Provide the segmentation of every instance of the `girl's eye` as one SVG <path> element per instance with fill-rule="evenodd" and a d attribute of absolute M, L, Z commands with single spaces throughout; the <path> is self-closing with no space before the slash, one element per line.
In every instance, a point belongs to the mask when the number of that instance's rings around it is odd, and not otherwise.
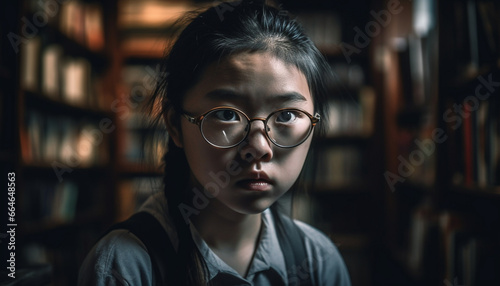
<path fill-rule="evenodd" d="M 239 121 L 240 119 L 239 115 L 234 111 L 230 110 L 218 110 L 220 111 L 216 111 L 215 114 L 216 118 L 223 121 Z"/>
<path fill-rule="evenodd" d="M 295 112 L 291 111 L 284 111 L 280 113 L 279 114 L 277 118 L 277 122 L 282 123 L 290 123 L 297 119 L 297 115 Z"/>

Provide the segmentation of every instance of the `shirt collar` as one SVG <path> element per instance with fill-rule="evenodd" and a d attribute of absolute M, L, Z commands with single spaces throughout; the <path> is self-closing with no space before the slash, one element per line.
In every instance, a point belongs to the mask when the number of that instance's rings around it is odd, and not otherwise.
<path fill-rule="evenodd" d="M 257 273 L 265 270 L 272 269 L 279 275 L 286 285 L 287 279 L 286 268 L 284 259 L 278 239 L 273 219 L 270 210 L 266 209 L 262 214 L 262 226 L 259 243 L 248 273 L 247 278 L 250 282 Z M 223 261 L 211 250 L 195 228 L 192 223 L 190 225 L 193 239 L 203 257 L 206 261 L 209 273 L 209 279 L 211 280 L 216 276 L 221 273 L 229 274 L 237 277 L 242 278 L 238 273 Z"/>

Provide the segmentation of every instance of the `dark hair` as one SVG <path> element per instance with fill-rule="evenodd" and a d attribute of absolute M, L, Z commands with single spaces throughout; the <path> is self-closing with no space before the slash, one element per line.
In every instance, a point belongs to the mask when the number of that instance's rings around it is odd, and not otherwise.
<path fill-rule="evenodd" d="M 294 65 L 305 75 L 313 98 L 315 111 L 320 114 L 324 123 L 327 115 L 327 77 L 330 73 L 330 69 L 324 58 L 304 32 L 301 26 L 287 15 L 287 13 L 261 1 L 237 1 L 230 3 L 222 3 L 197 14 L 187 16 L 189 23 L 182 31 L 164 59 L 162 72 L 167 75 L 166 79 L 158 83 L 152 99 L 156 108 L 156 122 L 163 120 L 162 115 L 172 108 L 177 111 L 181 110 L 183 99 L 186 92 L 197 83 L 208 64 L 219 61 L 230 55 L 243 52 L 268 52 L 287 63 Z M 208 281 L 208 272 L 204 261 L 192 239 L 190 230 L 178 208 L 181 203 L 191 205 L 191 192 L 185 192 L 190 174 L 189 167 L 183 150 L 174 145 L 173 140 L 169 140 L 167 153 L 164 158 L 165 169 L 164 178 L 164 190 L 168 205 L 168 211 L 174 222 L 179 238 L 178 260 L 185 273 L 179 273 L 179 285 L 205 285 Z M 315 133 L 324 132 L 324 124 L 320 124 L 320 128 Z"/>

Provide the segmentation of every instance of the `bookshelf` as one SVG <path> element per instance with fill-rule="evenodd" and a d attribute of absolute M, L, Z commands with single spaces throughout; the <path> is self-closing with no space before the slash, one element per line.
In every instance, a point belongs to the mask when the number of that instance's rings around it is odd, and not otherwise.
<path fill-rule="evenodd" d="M 392 260 L 405 275 L 399 283 L 414 283 L 410 285 L 474 285 L 499 284 L 499 276 L 492 270 L 500 265 L 497 254 L 500 249 L 498 228 L 500 199 L 499 195 L 498 116 L 499 104 L 496 87 L 487 84 L 498 77 L 499 39 L 497 14 L 500 10 L 498 4 L 491 1 L 458 1 L 444 2 L 421 1 L 427 5 L 411 5 L 395 18 L 374 44 L 377 90 L 384 94 L 382 108 L 385 129 L 386 185 L 386 213 L 384 239 Z M 391 270 L 380 276 L 390 275 Z"/>
<path fill-rule="evenodd" d="M 118 67 L 117 92 L 118 96 L 116 102 L 115 108 L 117 116 L 117 132 L 119 140 L 117 146 L 117 211 L 116 215 L 117 221 L 124 220 L 132 215 L 147 197 L 157 191 L 161 191 L 162 174 L 161 161 L 162 155 L 167 151 L 165 146 L 159 145 L 155 136 L 167 136 L 166 132 L 162 135 L 158 133 L 153 134 L 148 121 L 153 117 L 145 112 L 151 94 L 156 84 L 164 76 L 159 69 L 161 60 L 172 36 L 172 26 L 175 20 L 185 12 L 202 7 L 198 4 L 188 1 L 145 1 L 141 2 L 125 0 L 120 0 L 116 3 L 118 8 L 117 29 L 119 47 L 116 51 Z M 156 154 L 155 158 L 150 157 L 149 152 Z"/>
<path fill-rule="evenodd" d="M 382 172 L 383 154 L 378 151 L 381 147 L 381 125 L 378 120 L 380 99 L 374 88 L 370 58 L 371 45 L 360 48 L 351 54 L 344 51 L 346 46 L 354 46 L 355 29 L 370 21 L 371 1 L 334 2 L 316 1 L 305 3 L 298 1 L 286 1 L 284 5 L 303 25 L 307 33 L 315 43 L 328 61 L 335 76 L 334 82 L 328 83 L 331 91 L 327 136 L 316 141 L 314 146 L 316 151 L 312 158 L 305 166 L 307 192 L 294 199 L 293 215 L 326 233 L 338 247 L 346 263 L 351 275 L 352 285 L 372 285 L 373 277 L 374 251 L 378 242 L 379 232 L 378 227 L 382 221 L 382 206 L 383 182 L 378 175 Z"/>
<path fill-rule="evenodd" d="M 500 188 L 500 118 L 498 114 L 500 107 L 499 93 L 495 84 L 500 75 L 499 62 L 500 57 L 498 20 L 496 16 L 500 11 L 500 6 L 495 1 L 454 1 L 446 6 L 439 5 L 440 12 L 448 8 L 451 12 L 438 21 L 441 29 L 450 33 L 440 36 L 440 65 L 447 65 L 440 73 L 440 88 L 439 109 L 444 118 L 439 123 L 439 127 L 448 132 L 449 137 L 438 150 L 441 159 L 438 163 L 438 183 L 442 190 L 437 199 L 438 205 L 447 211 L 442 217 L 443 257 L 446 266 L 443 271 L 445 278 L 450 280 L 456 277 L 468 285 L 499 284 L 500 276 L 492 270 L 500 264 L 498 257 L 500 249 L 498 224 L 499 226 Z M 449 26 L 451 22 L 459 24 L 468 29 L 461 33 Z M 445 53 L 451 46 L 465 43 L 452 53 Z"/>
<path fill-rule="evenodd" d="M 45 265 L 42 280 L 49 280 L 54 285 L 76 285 L 78 268 L 86 254 L 107 226 L 113 222 L 115 209 L 106 204 L 115 197 L 115 157 L 114 153 L 115 137 L 115 114 L 110 106 L 114 97 L 112 51 L 114 47 L 112 33 L 116 12 L 111 1 L 67 1 L 63 3 L 52 1 L 21 1 L 1 5 L 7 15 L 2 38 L 0 72 L 1 77 L 2 109 L 1 136 L 9 140 L 2 140 L 1 157 L 3 171 L 16 172 L 17 236 L 16 267 L 19 273 L 41 270 L 36 265 Z"/>

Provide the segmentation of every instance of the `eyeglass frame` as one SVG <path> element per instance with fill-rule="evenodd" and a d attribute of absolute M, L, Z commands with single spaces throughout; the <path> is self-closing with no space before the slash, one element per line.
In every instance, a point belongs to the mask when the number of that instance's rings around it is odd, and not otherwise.
<path fill-rule="evenodd" d="M 266 118 L 258 117 L 250 118 L 246 113 L 239 109 L 234 107 L 228 106 L 220 106 L 218 107 L 214 107 L 200 115 L 195 117 L 190 115 L 184 110 L 181 111 L 182 114 L 190 123 L 198 125 L 201 134 L 205 141 L 211 145 L 217 148 L 224 149 L 232 148 L 240 144 L 245 141 L 250 133 L 251 129 L 251 122 L 258 120 L 263 121 L 266 137 L 275 145 L 281 148 L 293 148 L 298 146 L 305 142 L 309 138 L 312 133 L 315 126 L 321 119 L 320 114 L 316 113 L 314 116 L 304 110 L 297 108 L 281 108 L 270 113 Z M 220 146 L 213 143 L 208 140 L 202 130 L 202 122 L 206 115 L 218 109 L 222 110 L 227 109 L 231 110 L 236 111 L 244 115 L 247 120 L 247 130 L 245 136 L 239 142 L 229 146 Z M 270 118 L 276 113 L 289 110 L 290 111 L 298 111 L 303 113 L 307 115 L 311 122 L 311 126 L 308 132 L 307 136 L 305 136 L 303 140 L 296 144 L 295 145 L 287 146 L 279 144 L 272 139 L 268 133 L 268 127 L 267 123 Z"/>

